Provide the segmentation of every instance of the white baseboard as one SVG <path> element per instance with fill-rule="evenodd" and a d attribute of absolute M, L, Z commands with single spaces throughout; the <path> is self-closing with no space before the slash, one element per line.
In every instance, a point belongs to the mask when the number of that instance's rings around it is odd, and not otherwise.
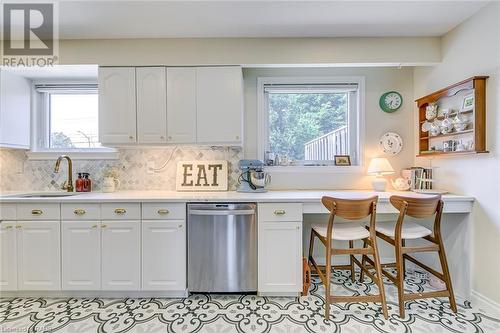
<path fill-rule="evenodd" d="M 473 306 L 481 308 L 490 313 L 500 316 L 500 303 L 494 301 L 478 292 L 474 290 L 472 290 L 471 294 L 472 298 L 471 301 Z"/>

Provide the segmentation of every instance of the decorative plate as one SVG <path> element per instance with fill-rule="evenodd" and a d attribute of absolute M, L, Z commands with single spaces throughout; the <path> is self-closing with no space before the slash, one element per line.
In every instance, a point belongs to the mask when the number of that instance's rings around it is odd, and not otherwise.
<path fill-rule="evenodd" d="M 379 145 L 380 150 L 387 154 L 394 155 L 398 154 L 402 149 L 403 147 L 403 141 L 400 135 L 396 133 L 392 132 L 387 132 L 380 138 Z"/>
<path fill-rule="evenodd" d="M 403 99 L 401 94 L 395 91 L 390 91 L 385 93 L 380 97 L 379 101 L 379 105 L 381 109 L 385 112 L 390 113 L 397 111 L 402 105 L 403 103 Z"/>

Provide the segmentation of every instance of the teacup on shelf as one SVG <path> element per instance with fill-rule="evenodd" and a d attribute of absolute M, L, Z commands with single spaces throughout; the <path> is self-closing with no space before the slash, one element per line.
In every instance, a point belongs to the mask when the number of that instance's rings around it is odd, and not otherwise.
<path fill-rule="evenodd" d="M 467 122 L 454 122 L 453 126 L 455 130 L 455 131 L 460 132 L 467 130 L 468 124 Z"/>
<path fill-rule="evenodd" d="M 426 109 L 425 116 L 427 120 L 432 120 L 437 117 L 438 111 L 437 112 L 438 107 L 436 103 L 429 103 L 426 107 Z"/>
<path fill-rule="evenodd" d="M 434 121 L 435 122 L 431 123 L 431 128 L 429 130 L 429 135 L 432 136 L 436 136 L 440 134 L 441 133 L 441 129 L 438 122 Z"/>

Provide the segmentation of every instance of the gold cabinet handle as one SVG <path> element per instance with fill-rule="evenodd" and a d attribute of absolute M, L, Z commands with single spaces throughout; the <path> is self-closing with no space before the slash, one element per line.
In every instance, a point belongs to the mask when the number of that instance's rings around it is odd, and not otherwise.
<path fill-rule="evenodd" d="M 83 209 L 75 209 L 74 212 L 75 215 L 81 216 L 85 214 L 87 212 Z"/>
<path fill-rule="evenodd" d="M 122 208 L 117 208 L 114 210 L 115 214 L 120 215 L 122 215 L 126 213 L 126 209 Z"/>
<path fill-rule="evenodd" d="M 13 226 L 11 225 L 6 226 L 5 228 L 2 229 L 7 230 L 13 229 Z"/>
<path fill-rule="evenodd" d="M 18 225 L 17 224 L 16 229 L 20 229 L 23 227 L 20 225 Z"/>
<path fill-rule="evenodd" d="M 93 229 L 97 228 L 97 225 L 92 225 L 91 228 Z"/>
<path fill-rule="evenodd" d="M 134 136 L 130 135 L 129 138 L 131 140 L 135 139 L 134 138 Z"/>
<path fill-rule="evenodd" d="M 108 226 L 104 224 L 100 227 L 102 228 L 106 228 Z"/>
<path fill-rule="evenodd" d="M 182 228 L 184 226 L 181 224 L 177 227 Z"/>
<path fill-rule="evenodd" d="M 275 210 L 274 213 L 276 215 L 281 216 L 286 214 L 286 211 L 282 209 L 277 209 L 279 210 Z"/>
<path fill-rule="evenodd" d="M 32 216 L 33 215 L 39 216 L 43 214 L 43 211 L 39 209 L 33 209 L 31 212 Z"/>
<path fill-rule="evenodd" d="M 160 209 L 156 212 L 160 215 L 166 215 L 170 213 L 171 212 L 167 209 Z"/>

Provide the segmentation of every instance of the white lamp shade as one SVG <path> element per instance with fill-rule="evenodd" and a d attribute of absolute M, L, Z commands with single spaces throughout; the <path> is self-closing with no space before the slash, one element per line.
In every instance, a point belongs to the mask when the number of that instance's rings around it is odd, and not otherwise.
<path fill-rule="evenodd" d="M 381 175 L 386 175 L 395 173 L 395 172 L 388 160 L 385 158 L 373 158 L 370 162 L 368 169 L 368 174 Z"/>

